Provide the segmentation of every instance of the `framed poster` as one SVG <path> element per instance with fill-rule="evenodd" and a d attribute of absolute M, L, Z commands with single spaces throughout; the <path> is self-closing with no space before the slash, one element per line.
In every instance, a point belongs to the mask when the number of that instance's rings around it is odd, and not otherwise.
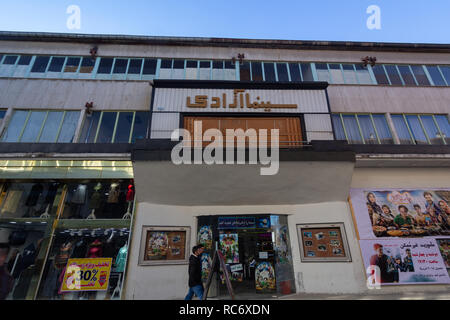
<path fill-rule="evenodd" d="M 297 229 L 299 240 L 299 244 L 302 262 L 351 262 L 351 257 L 343 222 L 334 224 L 301 224 L 297 225 Z"/>
<path fill-rule="evenodd" d="M 139 265 L 153 265 L 176 264 L 188 264 L 189 252 L 190 227 L 167 227 L 143 226 L 141 238 L 141 242 L 139 260 Z"/>

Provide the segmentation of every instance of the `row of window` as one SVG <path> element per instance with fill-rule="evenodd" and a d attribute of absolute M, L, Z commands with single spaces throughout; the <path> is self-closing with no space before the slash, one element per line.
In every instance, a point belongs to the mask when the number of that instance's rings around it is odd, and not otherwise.
<path fill-rule="evenodd" d="M 360 64 L 340 63 L 299 63 L 277 62 L 246 62 L 234 64 L 232 61 L 212 60 L 157 59 L 153 58 L 105 58 L 49 56 L 0 55 L 0 76 L 21 77 L 76 78 L 86 79 L 125 80 L 178 79 L 207 80 L 230 80 L 253 81 L 281 82 L 326 81 L 332 84 L 370 84 L 416 86 L 450 86 L 450 66 L 425 65 L 397 65 L 379 64 L 373 67 L 369 66 L 364 67 Z"/>
<path fill-rule="evenodd" d="M 384 114 L 333 114 L 332 118 L 335 135 L 337 140 L 346 140 L 351 144 L 394 144 L 393 135 Z M 450 145 L 450 125 L 447 115 L 422 115 L 400 114 L 390 114 L 392 121 L 394 130 L 399 140 L 400 144 L 419 144 Z"/>
<path fill-rule="evenodd" d="M 15 110 L 7 127 L 1 139 L 2 142 L 45 143 L 70 143 L 74 141 L 80 115 L 80 111 L 55 111 L 47 110 L 43 111 L 21 110 Z M 133 143 L 137 139 L 142 139 L 146 137 L 148 122 L 148 112 L 136 112 L 132 111 L 120 112 L 104 111 L 106 112 L 94 112 L 90 115 L 86 116 L 82 129 L 79 141 L 81 143 Z"/>

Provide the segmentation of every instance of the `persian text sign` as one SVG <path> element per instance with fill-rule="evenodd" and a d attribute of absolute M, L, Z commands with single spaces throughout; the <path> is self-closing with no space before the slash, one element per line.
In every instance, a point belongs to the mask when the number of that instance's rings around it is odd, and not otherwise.
<path fill-rule="evenodd" d="M 64 292 L 98 291 L 106 291 L 108 288 L 110 275 L 112 264 L 112 258 L 95 258 L 93 259 L 69 259 L 65 273 L 61 291 Z"/>
<path fill-rule="evenodd" d="M 218 229 L 247 229 L 255 228 L 256 226 L 256 221 L 255 217 L 223 217 L 218 219 Z"/>
<path fill-rule="evenodd" d="M 446 284 L 450 283 L 450 279 L 445 265 L 435 239 L 430 238 L 426 239 L 394 239 L 360 240 L 361 249 L 366 269 L 372 266 L 378 267 L 380 271 L 381 285 L 410 284 L 428 284 L 432 283 L 439 284 Z"/>

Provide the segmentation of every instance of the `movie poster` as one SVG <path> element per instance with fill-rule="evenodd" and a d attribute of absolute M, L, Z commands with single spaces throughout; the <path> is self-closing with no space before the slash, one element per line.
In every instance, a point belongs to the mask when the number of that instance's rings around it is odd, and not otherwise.
<path fill-rule="evenodd" d="M 220 242 L 220 247 L 221 251 L 224 256 L 226 264 L 230 264 L 239 263 L 239 255 L 238 238 L 238 234 L 232 233 L 222 233 L 219 238 Z"/>
<path fill-rule="evenodd" d="M 376 266 L 380 269 L 381 285 L 410 284 L 428 284 L 432 283 L 441 284 L 445 284 L 450 283 L 450 278 L 440 252 L 438 243 L 433 238 L 423 239 L 406 239 L 360 240 L 361 249 L 366 269 L 370 266 Z"/>
<path fill-rule="evenodd" d="M 435 190 L 421 189 L 417 190 L 405 189 L 388 189 L 374 190 L 352 189 L 350 194 L 359 233 L 361 239 L 388 238 L 408 237 L 413 238 L 444 236 L 450 236 L 450 190 Z"/>
<path fill-rule="evenodd" d="M 267 262 L 260 262 L 256 267 L 255 273 L 255 277 L 256 289 L 259 290 L 274 290 L 276 289 L 276 285 L 275 272 L 273 267 L 271 263 Z"/>
<path fill-rule="evenodd" d="M 212 245 L 213 239 L 211 226 L 207 225 L 200 227 L 199 231 L 198 232 L 198 243 L 203 245 L 204 247 L 207 251 L 212 249 Z"/>

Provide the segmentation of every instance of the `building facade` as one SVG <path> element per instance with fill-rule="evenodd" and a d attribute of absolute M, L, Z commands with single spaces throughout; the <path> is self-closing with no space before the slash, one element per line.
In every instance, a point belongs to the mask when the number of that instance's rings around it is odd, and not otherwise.
<path fill-rule="evenodd" d="M 204 280 L 208 278 L 216 251 L 223 252 L 236 297 L 251 298 L 298 293 L 365 293 L 375 277 L 382 282 L 380 293 L 444 290 L 449 289 L 450 171 L 450 45 L 149 37 L 1 32 L 0 37 L 0 180 L 0 242 L 9 244 L 5 267 L 12 276 L 13 286 L 6 291 L 5 299 L 181 299 L 187 291 L 187 263 L 192 246 L 201 242 L 206 248 L 202 260 Z M 271 167 L 274 154 L 255 153 L 257 162 L 236 163 L 239 151 L 233 142 L 224 154 L 213 153 L 216 160 L 223 160 L 225 164 L 191 163 L 174 164 L 173 151 L 181 147 L 173 130 L 186 129 L 193 141 L 184 144 L 183 157 L 193 146 L 189 161 L 208 149 L 207 133 L 225 134 L 227 129 L 241 129 L 261 141 L 251 130 L 279 129 L 279 161 L 276 175 L 260 174 Z M 112 259 L 106 290 L 70 290 L 64 287 L 69 259 Z M 224 273 L 213 273 L 209 296 L 221 298 L 228 295 Z M 247 148 L 243 154 L 249 160 L 253 149 Z"/>

